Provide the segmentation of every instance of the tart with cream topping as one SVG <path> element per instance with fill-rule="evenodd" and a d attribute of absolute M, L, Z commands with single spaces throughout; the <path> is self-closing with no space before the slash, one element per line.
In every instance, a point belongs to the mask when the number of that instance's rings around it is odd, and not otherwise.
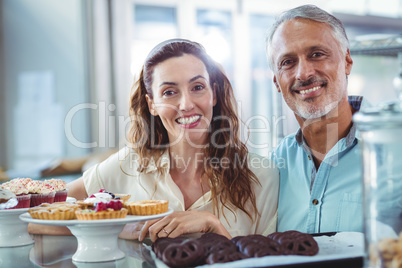
<path fill-rule="evenodd" d="M 96 203 L 94 209 L 78 209 L 75 213 L 78 220 L 94 220 L 109 219 L 124 218 L 127 216 L 128 210 L 124 208 L 122 202 L 118 200 L 111 200 L 109 201 Z"/>
<path fill-rule="evenodd" d="M 93 194 L 87 198 L 83 200 L 79 200 L 75 203 L 80 204 L 83 209 L 90 208 L 88 209 L 92 209 L 94 208 L 96 203 L 105 202 L 103 203 L 113 200 L 118 200 L 122 202 L 123 203 L 128 200 L 131 196 L 132 195 L 124 194 L 114 194 L 105 190 L 106 189 L 100 189 L 98 193 Z"/>

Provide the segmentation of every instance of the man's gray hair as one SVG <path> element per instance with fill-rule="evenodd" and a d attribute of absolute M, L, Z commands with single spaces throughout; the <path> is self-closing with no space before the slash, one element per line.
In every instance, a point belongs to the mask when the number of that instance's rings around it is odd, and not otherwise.
<path fill-rule="evenodd" d="M 279 26 L 284 22 L 296 19 L 304 19 L 328 24 L 332 28 L 334 37 L 339 43 L 341 50 L 345 55 L 349 46 L 349 41 L 347 36 L 342 22 L 334 16 L 323 10 L 314 5 L 303 5 L 290 10 L 286 11 L 279 16 L 275 22 L 271 27 L 268 32 L 266 38 L 266 48 L 268 63 L 271 70 L 274 70 L 272 55 L 273 55 L 272 46 L 272 40 L 275 33 Z"/>

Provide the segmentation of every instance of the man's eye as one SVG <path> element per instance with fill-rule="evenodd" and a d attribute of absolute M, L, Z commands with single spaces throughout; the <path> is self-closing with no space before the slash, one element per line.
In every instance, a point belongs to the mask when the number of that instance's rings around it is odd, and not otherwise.
<path fill-rule="evenodd" d="M 293 62 L 290 60 L 286 60 L 282 62 L 282 66 L 283 65 L 285 66 L 290 64 Z"/>
<path fill-rule="evenodd" d="M 280 64 L 279 68 L 286 68 L 290 66 L 292 64 L 293 64 L 294 61 L 292 60 L 283 60 Z"/>
<path fill-rule="evenodd" d="M 315 52 L 317 53 L 313 53 L 312 56 L 314 58 L 320 57 L 324 55 L 324 54 L 320 52 Z"/>

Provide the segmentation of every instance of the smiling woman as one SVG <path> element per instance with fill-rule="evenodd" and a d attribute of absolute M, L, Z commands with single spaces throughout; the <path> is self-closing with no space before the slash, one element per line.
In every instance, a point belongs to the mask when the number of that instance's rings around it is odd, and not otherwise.
<path fill-rule="evenodd" d="M 216 97 L 215 90 L 211 87 L 208 73 L 203 62 L 196 57 L 185 53 L 183 56 L 171 58 L 159 64 L 154 68 L 154 80 L 152 84 L 152 92 L 146 96 L 149 108 L 152 115 L 159 116 L 168 133 L 170 143 L 181 142 L 187 142 L 200 145 L 205 145 L 207 141 L 209 125 L 212 120 L 213 108 L 216 104 Z M 183 132 L 186 128 L 187 131 Z"/>
<path fill-rule="evenodd" d="M 167 199 L 174 212 L 163 218 L 140 223 L 128 224 L 120 235 L 121 238 L 143 240 L 147 234 L 153 241 L 160 237 L 176 237 L 183 234 L 213 232 L 227 237 L 251 234 L 267 234 L 275 232 L 278 191 L 278 172 L 275 166 L 265 164 L 267 159 L 248 153 L 247 147 L 239 138 L 239 121 L 233 90 L 229 81 L 219 65 L 208 55 L 200 44 L 188 40 L 177 39 L 165 41 L 154 48 L 147 57 L 138 80 L 134 85 L 130 103 L 131 126 L 128 138 L 130 145 L 100 164 L 90 169 L 80 178 L 68 185 L 70 195 L 78 199 L 82 199 L 102 188 L 115 192 L 131 194 L 131 201 L 138 200 Z"/>

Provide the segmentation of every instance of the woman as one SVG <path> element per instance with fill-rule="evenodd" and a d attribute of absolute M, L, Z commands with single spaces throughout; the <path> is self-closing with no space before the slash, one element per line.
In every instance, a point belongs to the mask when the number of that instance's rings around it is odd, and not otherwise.
<path fill-rule="evenodd" d="M 240 141 L 239 132 L 239 122 L 233 90 L 229 81 L 216 62 L 209 57 L 201 45 L 187 40 L 177 39 L 166 41 L 155 47 L 147 57 L 138 80 L 134 85 L 130 105 L 131 126 L 128 139 L 131 144 L 100 164 L 93 167 L 80 178 L 68 185 L 70 196 L 82 199 L 103 188 L 110 192 L 131 194 L 131 200 L 168 199 L 170 208 L 174 210 L 172 214 L 161 219 L 126 225 L 120 238 L 143 240 L 148 233 L 152 241 L 160 237 L 175 237 L 185 234 L 205 232 L 214 232 L 228 237 L 258 233 L 266 235 L 276 230 L 276 217 L 279 181 L 277 168 L 271 166 L 268 159 L 248 154 L 245 144 Z"/>

